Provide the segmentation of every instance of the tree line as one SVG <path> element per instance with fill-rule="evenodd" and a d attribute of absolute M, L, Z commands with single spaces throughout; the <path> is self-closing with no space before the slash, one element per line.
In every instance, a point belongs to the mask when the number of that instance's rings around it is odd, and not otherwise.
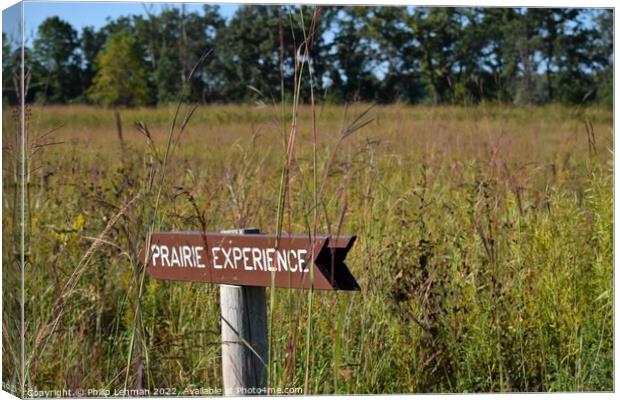
<path fill-rule="evenodd" d="M 613 11 L 608 9 L 542 8 L 507 8 L 389 7 L 245 5 L 238 8 L 228 21 L 222 16 L 217 6 L 205 5 L 201 11 L 187 12 L 184 7 L 166 7 L 156 13 L 147 7 L 144 14 L 109 19 L 102 28 L 85 27 L 79 32 L 59 17 L 50 17 L 41 23 L 30 46 L 24 49 L 28 86 L 27 101 L 51 103 L 94 103 L 106 106 L 137 106 L 167 103 L 180 97 L 188 101 L 208 103 L 216 102 L 281 101 L 291 95 L 302 60 L 305 89 L 313 85 L 316 98 L 329 102 L 363 101 L 385 103 L 395 102 L 445 104 L 467 104 L 486 100 L 522 104 L 603 102 L 609 104 L 613 101 Z M 3 96 L 8 103 L 16 101 L 13 82 L 22 52 L 11 46 L 3 32 Z M 308 101 L 309 90 L 302 91 L 303 100 Z"/>

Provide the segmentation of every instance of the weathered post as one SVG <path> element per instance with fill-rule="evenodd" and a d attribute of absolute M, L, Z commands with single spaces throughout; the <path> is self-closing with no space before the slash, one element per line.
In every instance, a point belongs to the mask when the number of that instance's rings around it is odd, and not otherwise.
<path fill-rule="evenodd" d="M 220 289 L 222 358 L 222 366 L 224 393 L 226 395 L 238 396 L 252 394 L 266 394 L 267 382 L 268 354 L 268 333 L 266 303 L 266 291 L 264 287 L 244 286 L 221 284 Z M 221 233 L 250 234 L 259 234 L 259 229 L 242 229 L 240 230 L 224 231 Z"/>

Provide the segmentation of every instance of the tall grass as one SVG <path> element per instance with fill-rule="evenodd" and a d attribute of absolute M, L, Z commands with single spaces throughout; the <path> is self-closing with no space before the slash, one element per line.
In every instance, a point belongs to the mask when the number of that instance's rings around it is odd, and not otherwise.
<path fill-rule="evenodd" d="M 347 261 L 363 290 L 359 293 L 314 292 L 310 314 L 308 293 L 275 289 L 271 310 L 271 386 L 306 386 L 311 393 L 345 393 L 588 390 L 612 389 L 612 212 L 611 115 L 596 109 L 577 111 L 567 108 L 517 109 L 491 105 L 469 108 L 423 108 L 394 105 L 373 107 L 373 120 L 341 143 L 343 108 L 329 106 L 316 110 L 316 165 L 312 143 L 312 109 L 300 105 L 298 144 L 290 169 L 289 193 L 290 231 L 305 232 L 317 209 L 317 232 L 335 232 L 336 221 L 342 220 L 341 232 L 360 236 Z M 125 207 L 152 179 L 166 148 L 167 127 L 151 122 L 168 113 L 167 109 L 123 112 L 125 122 L 138 112 L 149 128 L 150 140 L 136 131 L 125 134 L 125 158 L 110 150 L 117 141 L 113 115 L 96 129 L 78 128 L 64 109 L 47 109 L 40 119 L 42 129 L 55 126 L 60 117 L 67 122 L 54 138 L 65 143 L 42 150 L 31 184 L 31 251 L 26 276 L 27 351 L 37 350 L 28 366 L 29 386 L 40 388 L 125 387 L 137 387 L 138 363 L 126 364 L 136 317 L 136 258 L 155 204 L 154 194 L 145 196 Z M 275 232 L 281 177 L 280 128 L 262 115 L 280 116 L 279 108 L 198 107 L 169 162 L 158 209 L 160 230 L 216 230 L 234 226 L 255 226 Z M 150 359 L 145 387 L 218 387 L 221 383 L 217 288 L 211 285 L 158 281 L 146 278 L 141 299 L 141 354 Z M 244 114 L 244 121 L 226 126 L 201 122 L 219 112 Z M 369 107 L 355 104 L 346 111 L 345 126 L 350 124 Z M 102 239 L 77 278 L 74 273 L 95 239 Z M 57 316 L 59 322 L 40 348 L 35 340 Z M 591 151 L 583 119 L 591 120 L 597 151 Z M 69 281 L 76 283 L 70 296 L 64 296 L 61 310 L 53 306 Z M 82 108 L 75 118 L 101 118 L 101 110 Z M 314 164 L 318 174 L 319 207 L 315 207 Z M 11 379 L 11 357 L 4 357 L 5 378 Z M 10 213 L 4 212 L 5 235 L 12 225 Z M 5 336 L 3 344 L 9 353 L 16 342 Z M 11 254 L 5 239 L 4 258 Z"/>

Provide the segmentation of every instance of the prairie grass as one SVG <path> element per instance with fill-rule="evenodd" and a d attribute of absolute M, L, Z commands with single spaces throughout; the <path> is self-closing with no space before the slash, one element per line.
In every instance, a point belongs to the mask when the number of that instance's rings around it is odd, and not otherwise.
<path fill-rule="evenodd" d="M 346 260 L 362 289 L 359 293 L 335 293 L 269 289 L 271 323 L 271 387 L 306 387 L 309 393 L 377 393 L 613 390 L 613 214 L 612 113 L 601 109 L 553 106 L 522 108 L 493 104 L 465 107 L 374 106 L 368 113 L 373 120 L 342 140 L 342 131 L 367 110 L 369 105 L 259 106 L 199 106 L 182 134 L 175 136 L 163 179 L 162 173 L 170 124 L 177 106 L 121 110 L 124 135 L 120 144 L 113 111 L 83 106 L 32 108 L 30 132 L 46 132 L 62 124 L 53 134 L 54 144 L 38 150 L 28 184 L 30 254 L 26 268 L 26 387 L 42 389 L 109 388 L 176 388 L 177 394 L 188 388 L 221 386 L 218 286 L 145 279 L 140 296 L 142 266 L 138 255 L 153 220 L 160 230 L 217 230 L 250 227 L 274 233 L 280 220 L 284 231 L 317 232 L 357 234 L 359 239 Z M 10 209 L 11 166 L 5 156 L 3 198 L 3 278 L 12 272 L 13 251 L 10 233 L 16 228 Z M 20 354 L 10 328 L 16 305 L 11 291 L 4 290 L 3 343 L 6 354 Z M 286 206 L 281 208 L 282 165 L 288 156 L 282 126 L 291 120 L 296 113 L 296 139 L 288 166 Z M 14 357 L 3 357 L 4 381 L 19 384 Z M 4 111 L 4 127 L 11 126 L 9 109 Z M 148 135 L 138 132 L 137 121 L 147 127 Z M 159 204 L 153 183 L 162 188 Z"/>

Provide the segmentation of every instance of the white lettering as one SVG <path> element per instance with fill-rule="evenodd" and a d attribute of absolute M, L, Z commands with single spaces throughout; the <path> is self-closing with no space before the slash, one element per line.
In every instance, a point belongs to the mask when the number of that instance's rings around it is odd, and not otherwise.
<path fill-rule="evenodd" d="M 275 251 L 275 249 L 271 248 L 270 248 L 266 250 L 267 269 L 270 271 L 276 271 L 273 261 L 273 254 Z"/>
<path fill-rule="evenodd" d="M 293 272 L 308 273 L 310 266 L 308 262 L 309 255 L 307 249 L 297 249 L 293 250 L 285 249 L 246 247 L 233 247 L 227 248 L 211 247 L 211 255 L 212 269 L 241 269 L 248 271 Z M 204 246 L 191 246 L 187 245 L 171 246 L 151 244 L 151 264 L 155 267 L 174 267 L 207 268 L 207 263 L 203 262 Z"/>
<path fill-rule="evenodd" d="M 192 254 L 191 248 L 188 246 L 183 246 L 182 248 L 183 260 L 182 265 L 185 267 L 194 267 L 191 257 L 191 252 Z"/>
<path fill-rule="evenodd" d="M 169 251 L 167 246 L 161 246 L 160 250 L 161 252 L 162 267 L 163 266 L 169 266 L 170 264 L 168 257 Z M 164 263 L 164 259 L 166 260 Z"/>
<path fill-rule="evenodd" d="M 203 248 L 202 246 L 197 246 L 193 248 L 194 250 L 194 256 L 196 263 L 196 267 L 199 268 L 204 268 L 206 267 L 205 264 L 201 263 L 201 259 Z"/>
<path fill-rule="evenodd" d="M 153 266 L 157 266 L 157 262 L 156 259 L 160 257 L 160 246 L 156 245 L 152 245 L 151 248 L 151 253 L 152 253 L 151 257 L 153 264 Z"/>
<path fill-rule="evenodd" d="M 170 266 L 175 266 L 176 263 L 176 266 L 181 266 L 180 264 L 179 255 L 175 247 L 172 247 L 171 256 L 171 261 Z"/>
<path fill-rule="evenodd" d="M 260 249 L 256 248 L 252 248 L 252 252 L 253 260 L 254 270 L 257 270 L 257 265 L 260 267 L 258 267 L 262 272 L 264 269 L 262 261 L 262 253 Z"/>
<path fill-rule="evenodd" d="M 221 269 L 224 267 L 216 262 L 218 258 L 216 255 L 216 251 L 220 251 L 221 249 L 218 247 L 213 247 L 212 249 L 213 267 L 213 268 L 217 269 Z"/>
<path fill-rule="evenodd" d="M 247 263 L 249 259 L 248 255 L 246 253 L 252 250 L 250 249 L 252 248 L 243 248 L 242 252 L 243 254 L 243 265 L 245 270 L 252 270 L 252 266 Z"/>
<path fill-rule="evenodd" d="M 234 262 L 233 268 L 236 269 L 237 269 L 237 262 L 241 260 L 242 258 L 242 252 L 240 248 L 235 247 L 235 248 L 232 249 L 233 257 L 233 264 Z"/>
<path fill-rule="evenodd" d="M 278 270 L 279 272 L 283 269 L 287 271 L 288 271 L 288 267 L 287 263 L 288 263 L 286 252 L 286 250 L 282 250 L 277 252 Z"/>
<path fill-rule="evenodd" d="M 299 271 L 304 273 L 309 271 L 307 268 L 306 260 L 305 259 L 305 255 L 307 254 L 307 250 L 303 249 L 299 249 L 301 250 L 298 250 L 298 259 Z M 306 264 L 306 268 L 304 268 L 304 264 Z M 302 255 L 303 253 L 303 257 Z"/>
<path fill-rule="evenodd" d="M 233 268 L 234 270 L 234 265 L 231 259 L 231 257 L 232 249 L 228 249 L 228 251 L 225 249 L 221 249 L 221 252 L 224 254 L 225 260 L 223 267 L 223 268 L 227 268 L 227 265 L 230 264 L 230 268 Z"/>
<path fill-rule="evenodd" d="M 293 262 L 292 259 L 293 255 L 296 259 L 298 259 L 297 254 L 295 250 L 291 250 L 290 253 L 289 262 L 290 260 L 290 271 L 293 272 L 297 272 L 298 269 L 297 262 Z"/>

